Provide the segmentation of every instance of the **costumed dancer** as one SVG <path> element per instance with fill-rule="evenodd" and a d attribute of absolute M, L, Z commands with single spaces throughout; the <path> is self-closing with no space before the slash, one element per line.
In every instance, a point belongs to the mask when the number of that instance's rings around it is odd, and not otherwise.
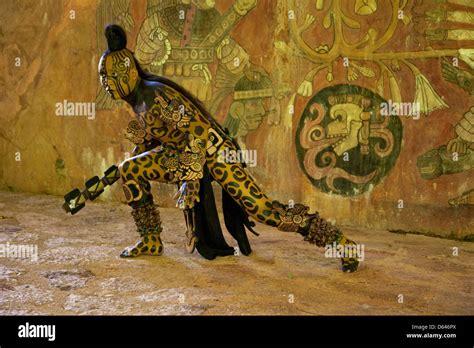
<path fill-rule="evenodd" d="M 150 182 L 155 181 L 179 185 L 178 204 L 183 209 L 195 209 L 206 202 L 202 186 L 210 187 L 210 179 L 217 182 L 223 187 L 223 201 L 226 226 L 236 238 L 234 231 L 244 225 L 250 228 L 248 216 L 264 224 L 274 227 L 283 232 L 295 232 L 303 236 L 305 241 L 324 247 L 329 244 L 345 245 L 356 245 L 353 241 L 347 239 L 340 229 L 329 223 L 317 213 L 309 213 L 309 207 L 302 204 L 284 205 L 267 197 L 241 163 L 229 163 L 219 159 L 219 153 L 238 151 L 238 145 L 211 116 L 197 99 L 184 89 L 172 81 L 143 71 L 131 51 L 126 48 L 126 36 L 124 30 L 116 25 L 109 25 L 105 32 L 108 48 L 101 57 L 98 68 L 102 86 L 112 98 L 125 100 L 133 109 L 137 118 L 131 121 L 127 129 L 128 138 L 136 144 L 132 157 L 124 161 L 119 167 L 125 197 L 132 210 L 132 215 L 141 239 L 134 245 L 122 251 L 121 257 L 133 257 L 141 254 L 160 255 L 163 251 L 163 244 L 160 237 L 162 230 L 160 215 L 152 196 Z M 351 272 L 356 271 L 359 263 L 355 257 L 342 257 L 342 270 Z M 248 240 L 240 234 L 237 239 L 244 255 L 250 253 Z M 200 216 L 201 220 L 207 220 L 207 225 L 215 223 L 208 213 Z M 229 249 L 225 250 L 217 255 L 230 254 Z M 239 227 L 236 217 L 242 220 Z"/>

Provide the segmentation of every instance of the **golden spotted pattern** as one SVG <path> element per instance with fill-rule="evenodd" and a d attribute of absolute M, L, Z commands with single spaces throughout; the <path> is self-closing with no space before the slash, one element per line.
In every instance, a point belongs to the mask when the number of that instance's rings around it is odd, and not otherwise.
<path fill-rule="evenodd" d="M 283 231 L 300 232 L 309 228 L 310 232 L 304 239 L 319 245 L 319 238 L 331 238 L 332 233 L 325 233 L 325 228 L 335 232 L 339 230 L 329 227 L 323 218 L 312 219 L 314 214 L 308 214 L 308 207 L 298 204 L 291 208 L 281 205 L 275 205 L 262 191 L 241 163 L 229 163 L 222 161 L 219 155 L 219 151 L 236 151 L 237 148 L 233 141 L 214 120 L 207 118 L 189 99 L 169 86 L 160 85 L 155 92 L 156 96 L 154 105 L 146 112 L 136 115 L 140 126 L 146 133 L 145 137 L 151 137 L 161 142 L 161 147 L 139 154 L 123 162 L 119 167 L 126 195 L 131 203 L 150 198 L 150 181 L 155 181 L 180 184 L 193 181 L 197 184 L 202 177 L 203 167 L 206 164 L 212 176 L 249 215 L 261 223 L 277 227 Z M 343 269 L 353 271 L 357 269 L 358 262 L 354 259 L 342 258 Z M 199 185 L 190 187 L 189 192 L 197 196 L 186 200 L 197 201 Z M 337 238 L 340 242 L 353 243 L 338 233 Z"/>
<path fill-rule="evenodd" d="M 222 149 L 237 150 L 236 146 L 225 134 L 217 123 L 206 118 L 199 109 L 189 99 L 169 86 L 160 85 L 156 91 L 155 103 L 147 112 L 139 114 L 137 118 L 145 132 L 162 143 L 162 148 L 148 151 L 133 157 L 123 162 L 119 168 L 124 182 L 131 180 L 140 183 L 140 188 L 144 191 L 142 196 L 148 195 L 150 191 L 149 181 L 176 183 L 185 180 L 193 180 L 202 177 L 203 164 L 206 164 L 212 176 L 238 203 L 249 215 L 258 221 L 276 227 L 280 222 L 278 215 L 272 211 L 271 201 L 261 190 L 250 175 L 240 163 L 226 163 L 218 160 L 218 154 Z"/>

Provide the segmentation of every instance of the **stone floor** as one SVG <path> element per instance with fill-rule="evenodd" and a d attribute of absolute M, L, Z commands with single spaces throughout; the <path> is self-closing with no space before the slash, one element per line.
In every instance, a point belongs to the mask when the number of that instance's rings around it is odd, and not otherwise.
<path fill-rule="evenodd" d="M 36 245 L 38 249 L 38 261 L 20 258 L 0 258 L 0 315 L 26 314 L 189 315 L 334 315 L 474 314 L 474 244 L 410 234 L 402 235 L 381 230 L 373 231 L 345 227 L 346 234 L 365 246 L 365 260 L 358 273 L 348 274 L 339 271 L 339 260 L 324 257 L 324 250 L 304 242 L 296 234 L 286 234 L 262 225 L 257 225 L 260 237 L 250 236 L 254 252 L 250 257 L 234 256 L 208 261 L 196 254 L 188 254 L 184 247 L 184 223 L 181 211 L 174 209 L 162 209 L 164 229 L 165 254 L 159 258 L 146 256 L 133 259 L 122 259 L 118 257 L 123 247 L 133 243 L 137 237 L 128 206 L 117 203 L 91 203 L 75 216 L 66 215 L 61 208 L 62 197 L 6 192 L 0 192 L 0 245 Z M 458 248 L 458 256 L 453 255 L 453 248 Z"/>

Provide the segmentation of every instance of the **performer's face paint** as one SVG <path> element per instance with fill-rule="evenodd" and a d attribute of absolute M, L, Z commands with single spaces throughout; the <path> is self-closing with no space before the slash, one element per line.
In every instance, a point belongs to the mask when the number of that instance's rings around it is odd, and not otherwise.
<path fill-rule="evenodd" d="M 114 99 L 122 99 L 127 96 L 133 91 L 137 84 L 139 79 L 138 77 L 138 73 L 132 53 L 126 49 L 122 49 L 122 50 L 109 53 L 101 57 L 98 67 L 101 84 L 108 94 Z"/>

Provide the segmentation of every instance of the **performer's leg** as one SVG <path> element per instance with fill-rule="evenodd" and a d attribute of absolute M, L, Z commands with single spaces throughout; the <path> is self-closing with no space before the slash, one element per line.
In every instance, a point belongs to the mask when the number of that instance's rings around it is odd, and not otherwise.
<path fill-rule="evenodd" d="M 154 255 L 161 255 L 163 251 L 163 245 L 160 236 L 162 231 L 161 220 L 157 204 L 154 204 L 151 192 L 151 186 L 149 181 L 174 182 L 173 175 L 168 172 L 170 168 L 177 165 L 176 153 L 174 151 L 162 150 L 152 150 L 126 160 L 119 166 L 123 187 L 127 202 L 133 209 L 131 213 L 141 238 L 135 245 L 125 248 L 120 256 L 123 257 L 133 257 L 141 254 Z"/>
<path fill-rule="evenodd" d="M 301 204 L 296 204 L 292 207 L 270 200 L 261 190 L 251 176 L 240 163 L 226 163 L 217 156 L 207 158 L 207 164 L 211 174 L 231 196 L 247 213 L 258 221 L 265 224 L 276 227 L 281 231 L 290 232 L 296 232 L 304 236 L 304 240 L 322 247 L 335 242 L 338 245 L 354 245 L 357 244 L 346 238 L 340 230 L 320 217 L 317 212 L 312 214 L 308 213 L 310 208 Z M 356 258 L 352 257 L 343 257 L 342 262 L 343 270 L 352 272 L 357 270 L 358 262 Z M 236 150 L 232 143 L 227 142 L 223 144 L 228 146 L 230 150 Z"/>

